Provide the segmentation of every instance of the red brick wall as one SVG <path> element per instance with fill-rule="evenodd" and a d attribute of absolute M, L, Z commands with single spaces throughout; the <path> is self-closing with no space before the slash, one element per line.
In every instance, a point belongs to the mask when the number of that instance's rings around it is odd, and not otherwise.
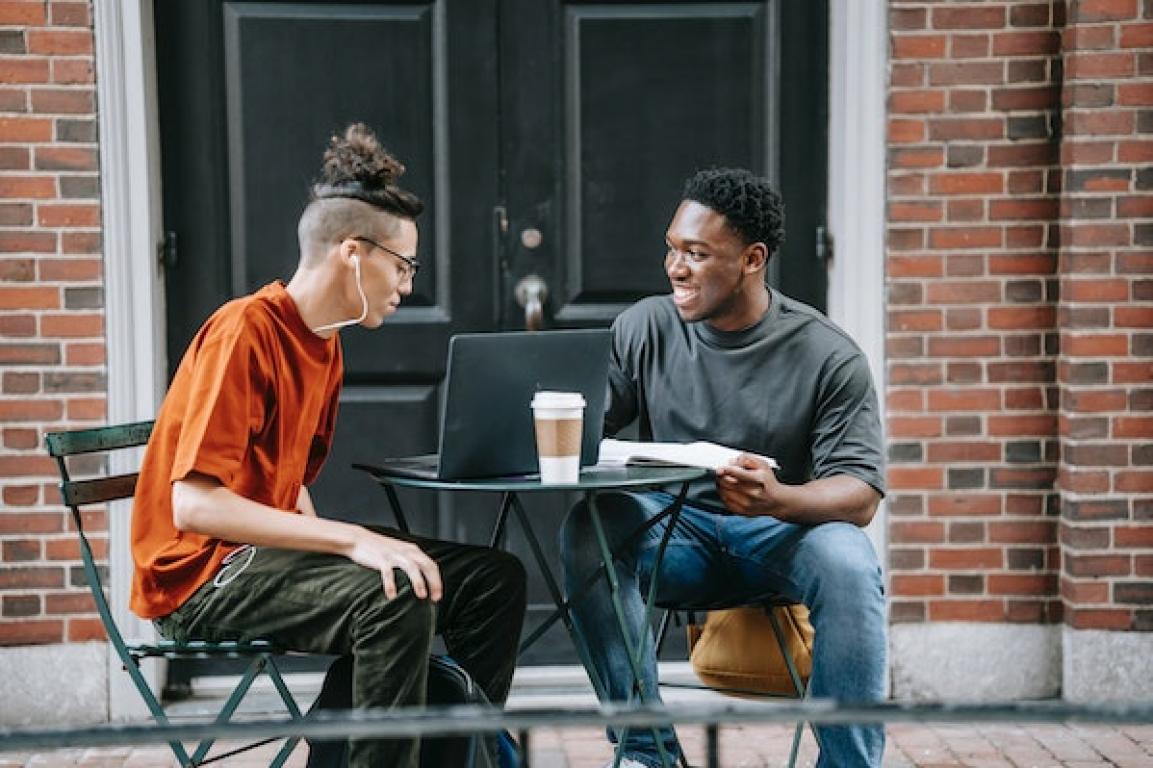
<path fill-rule="evenodd" d="M 966 620 L 1037 622 L 1065 620 L 1077 627 L 1153 630 L 1153 278 L 1153 108 L 1153 0 L 931 2 L 892 0 L 887 239 L 887 404 L 890 441 L 892 614 L 896 622 Z M 41 448 L 44 430 L 105 420 L 106 392 L 91 5 L 88 1 L 0 0 L 0 645 L 80 640 L 100 636 L 84 588 L 69 523 L 54 494 L 54 469 Z M 97 551 L 105 553 L 104 519 L 95 517 Z"/>
<path fill-rule="evenodd" d="M 1060 621 L 1057 504 L 1054 482 L 1058 463 L 1056 374 L 1058 265 L 1060 48 L 1065 6 L 1059 2 L 890 2 L 891 58 L 888 134 L 887 292 L 887 354 L 892 618 L 896 622 L 950 621 L 1049 622 Z"/>
<path fill-rule="evenodd" d="M 888 365 L 893 619 L 899 622 L 955 620 L 1046 622 L 1063 619 L 1074 628 L 1153 630 L 1153 240 L 1153 0 L 1079 0 L 1040 2 L 894 2 L 890 4 L 891 40 L 888 243 Z"/>
<path fill-rule="evenodd" d="M 1067 622 L 1075 628 L 1153 631 L 1153 1 L 1098 0 L 1070 3 L 1063 39 L 1064 63 L 1062 162 L 1063 174 L 1059 309 L 1060 361 L 1059 368 L 1061 464 L 1058 485 L 1061 495 L 1060 541 L 1064 568 L 1061 583 Z"/>
<path fill-rule="evenodd" d="M 55 491 L 55 468 L 42 449 L 44 430 L 105 420 L 106 382 L 92 11 L 89 1 L 0 0 L 0 501 L 0 646 L 83 640 L 102 636 L 84 584 L 74 537 Z M 98 552 L 105 552 L 104 520 L 99 515 L 91 521 Z"/>

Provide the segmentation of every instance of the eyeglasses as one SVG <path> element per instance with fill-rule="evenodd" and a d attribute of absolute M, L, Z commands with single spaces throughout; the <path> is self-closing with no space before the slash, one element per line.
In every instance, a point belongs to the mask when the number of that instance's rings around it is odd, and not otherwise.
<path fill-rule="evenodd" d="M 361 236 L 355 236 L 351 239 L 362 241 L 382 250 L 400 259 L 404 263 L 401 269 L 402 275 L 402 280 L 411 279 L 415 278 L 421 266 L 420 262 L 415 258 L 404 255 L 372 239 Z"/>

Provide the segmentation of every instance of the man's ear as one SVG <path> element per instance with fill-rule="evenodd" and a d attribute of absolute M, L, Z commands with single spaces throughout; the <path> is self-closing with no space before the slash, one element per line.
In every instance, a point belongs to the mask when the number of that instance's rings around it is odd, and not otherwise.
<path fill-rule="evenodd" d="M 744 263 L 744 271 L 747 273 L 755 273 L 764 269 L 767 264 L 770 254 L 766 244 L 759 242 L 748 245 L 743 253 Z"/>
<path fill-rule="evenodd" d="M 340 262 L 347 265 L 352 266 L 354 260 L 359 256 L 363 256 L 362 247 L 355 238 L 346 237 L 337 244 L 336 248 Z"/>

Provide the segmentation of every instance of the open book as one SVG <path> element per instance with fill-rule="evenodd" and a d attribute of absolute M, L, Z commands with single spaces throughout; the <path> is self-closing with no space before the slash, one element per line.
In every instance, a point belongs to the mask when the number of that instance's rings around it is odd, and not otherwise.
<path fill-rule="evenodd" d="M 599 464 L 607 466 L 640 465 L 693 466 L 715 470 L 747 452 L 704 441 L 688 443 L 656 442 L 638 442 L 605 438 L 600 443 Z M 780 466 L 774 459 L 750 453 L 753 456 L 766 462 L 775 470 Z"/>

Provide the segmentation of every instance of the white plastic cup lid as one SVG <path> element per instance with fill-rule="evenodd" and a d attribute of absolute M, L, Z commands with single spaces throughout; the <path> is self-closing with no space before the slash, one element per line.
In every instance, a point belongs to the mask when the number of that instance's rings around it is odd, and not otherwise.
<path fill-rule="evenodd" d="M 581 392 L 541 391 L 537 391 L 531 402 L 531 407 L 535 409 L 552 409 L 585 408 L 586 402 Z"/>

